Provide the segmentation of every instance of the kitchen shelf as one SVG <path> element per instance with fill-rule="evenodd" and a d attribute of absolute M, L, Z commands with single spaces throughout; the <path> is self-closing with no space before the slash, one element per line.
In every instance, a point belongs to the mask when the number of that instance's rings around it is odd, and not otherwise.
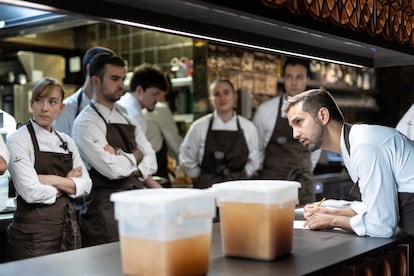
<path fill-rule="evenodd" d="M 373 89 L 364 89 L 352 86 L 350 86 L 342 84 L 328 83 L 319 81 L 311 80 L 310 80 L 307 85 L 308 90 L 309 89 L 313 89 L 323 87 L 330 92 L 335 93 L 344 93 L 365 94 L 374 94 L 377 92 Z M 278 85 L 283 85 L 284 82 L 282 78 L 278 80 Z"/>

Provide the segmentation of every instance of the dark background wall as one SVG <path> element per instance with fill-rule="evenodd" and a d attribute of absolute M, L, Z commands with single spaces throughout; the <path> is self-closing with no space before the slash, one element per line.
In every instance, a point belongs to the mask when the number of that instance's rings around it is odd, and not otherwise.
<path fill-rule="evenodd" d="M 394 127 L 402 116 L 414 102 L 414 66 L 403 66 L 401 67 L 396 67 L 380 68 L 376 69 L 376 80 L 378 93 L 377 97 L 377 101 L 379 108 L 379 112 L 371 115 L 369 119 L 374 122 Z"/>

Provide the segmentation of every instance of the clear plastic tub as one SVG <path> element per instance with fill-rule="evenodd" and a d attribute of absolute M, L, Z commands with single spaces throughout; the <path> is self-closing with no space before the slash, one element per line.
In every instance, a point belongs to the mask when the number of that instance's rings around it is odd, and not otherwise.
<path fill-rule="evenodd" d="M 215 202 L 214 195 L 210 190 L 187 189 L 173 188 L 175 189 L 145 189 L 115 193 L 110 196 L 115 205 L 115 216 L 118 222 L 123 269 L 124 275 L 180 275 L 206 275 L 208 271 L 212 229 L 212 220 L 215 215 Z"/>
<path fill-rule="evenodd" d="M 300 182 L 272 180 L 245 180 L 225 182 L 213 185 L 212 190 L 215 192 L 220 214 L 221 234 L 223 249 L 223 253 L 228 256 L 242 257 L 261 260 L 273 260 L 278 257 L 290 253 L 292 249 L 293 239 L 293 233 L 294 211 L 296 204 L 298 204 L 298 189 L 300 186 Z"/>

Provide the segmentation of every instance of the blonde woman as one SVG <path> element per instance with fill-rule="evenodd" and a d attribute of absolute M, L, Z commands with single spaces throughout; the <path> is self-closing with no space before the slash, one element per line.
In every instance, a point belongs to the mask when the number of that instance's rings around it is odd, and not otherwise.
<path fill-rule="evenodd" d="M 23 259 L 77 248 L 81 248 L 81 239 L 75 211 L 75 198 L 90 193 L 92 182 L 84 165 L 74 141 L 67 135 L 57 131 L 52 127 L 52 123 L 63 109 L 64 89 L 58 81 L 52 78 L 43 78 L 35 83 L 30 104 L 33 111 L 33 118 L 8 137 L 7 144 L 10 154 L 10 160 L 9 169 L 17 195 L 17 208 L 12 222 L 8 227 L 7 231 L 8 245 L 6 254 L 9 260 Z"/>
<path fill-rule="evenodd" d="M 212 184 L 230 180 L 245 179 L 252 177 L 258 168 L 260 160 L 259 156 L 258 139 L 257 131 L 252 122 L 236 113 L 234 108 L 237 102 L 237 94 L 232 83 L 227 79 L 217 79 L 209 86 L 209 98 L 211 103 L 214 108 L 213 112 L 200 118 L 193 123 L 187 133 L 180 147 L 179 161 L 186 174 L 193 179 L 194 188 L 209 188 Z"/>

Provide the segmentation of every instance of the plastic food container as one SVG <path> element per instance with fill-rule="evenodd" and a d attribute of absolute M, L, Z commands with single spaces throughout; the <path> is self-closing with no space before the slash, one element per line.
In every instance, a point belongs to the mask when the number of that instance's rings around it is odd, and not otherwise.
<path fill-rule="evenodd" d="M 215 199 L 212 191 L 195 189 L 175 188 L 173 189 L 148 189 L 120 192 L 111 194 L 111 199 L 114 203 L 115 215 L 118 223 L 123 271 L 125 275 L 175 275 L 179 276 L 186 275 L 204 275 L 208 272 L 212 230 L 212 220 L 215 215 Z"/>
<path fill-rule="evenodd" d="M 294 208 L 298 203 L 298 190 L 300 186 L 300 182 L 289 181 L 267 180 L 245 180 L 226 182 L 212 185 L 212 189 L 216 194 L 217 205 L 219 206 L 221 230 L 221 235 L 224 255 L 229 256 L 242 257 L 261 260 L 273 260 L 280 256 L 290 253 L 292 249 L 293 239 Z"/>

